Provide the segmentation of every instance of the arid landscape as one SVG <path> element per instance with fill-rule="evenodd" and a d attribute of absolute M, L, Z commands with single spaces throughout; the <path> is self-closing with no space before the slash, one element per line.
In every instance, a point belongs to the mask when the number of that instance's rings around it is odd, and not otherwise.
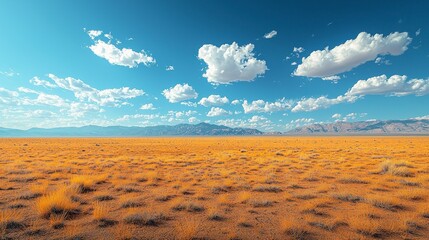
<path fill-rule="evenodd" d="M 426 239 L 429 235 L 429 137 L 184 137 L 172 138 L 88 138 L 0 139 L 0 239 L 373 239 Z"/>

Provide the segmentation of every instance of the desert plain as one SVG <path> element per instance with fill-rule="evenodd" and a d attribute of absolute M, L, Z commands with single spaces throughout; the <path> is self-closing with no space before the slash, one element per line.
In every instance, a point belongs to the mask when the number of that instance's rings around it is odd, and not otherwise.
<path fill-rule="evenodd" d="M 36 138 L 0 139 L 0 239 L 369 239 L 429 239 L 429 137 L 262 137 L 192 137 L 146 138 Z"/>

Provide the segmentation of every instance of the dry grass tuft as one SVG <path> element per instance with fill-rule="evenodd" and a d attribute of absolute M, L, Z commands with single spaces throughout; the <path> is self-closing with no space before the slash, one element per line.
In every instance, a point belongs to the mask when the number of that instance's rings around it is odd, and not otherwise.
<path fill-rule="evenodd" d="M 0 211 L 0 229 L 8 230 L 19 229 L 24 227 L 25 226 L 23 222 L 23 212 L 18 210 L 12 209 L 6 209 Z"/>
<path fill-rule="evenodd" d="M 405 177 L 409 177 L 413 176 L 413 173 L 408 169 L 411 166 L 402 162 L 398 163 L 394 163 L 390 161 L 385 161 L 381 163 L 380 175 L 381 174 L 390 174 L 396 176 Z"/>
<path fill-rule="evenodd" d="M 71 193 L 67 186 L 63 186 L 63 187 L 56 191 L 47 195 L 42 196 L 41 198 L 37 199 L 36 204 L 36 208 L 40 216 L 47 218 L 52 214 L 61 214 L 66 213 L 67 215 L 74 214 L 78 212 L 78 204 L 71 200 Z"/>
<path fill-rule="evenodd" d="M 107 204 L 97 201 L 93 204 L 93 214 L 94 220 L 99 221 L 100 221 L 108 219 L 109 212 Z"/>
<path fill-rule="evenodd" d="M 282 188 L 281 187 L 268 185 L 269 186 L 262 185 L 264 186 L 258 186 L 253 189 L 253 191 L 260 192 L 268 192 L 277 193 L 282 191 Z"/>
<path fill-rule="evenodd" d="M 292 239 L 297 240 L 303 240 L 310 239 L 311 235 L 310 231 L 306 228 L 306 224 L 303 221 L 288 219 L 286 220 L 282 220 L 280 223 L 280 227 L 281 231 L 285 233 L 287 235 Z"/>
<path fill-rule="evenodd" d="M 176 211 L 181 211 L 185 210 L 189 212 L 201 212 L 205 210 L 204 206 L 201 205 L 196 203 L 187 201 L 188 202 L 180 202 L 180 200 L 173 202 L 172 205 L 172 209 Z"/>
<path fill-rule="evenodd" d="M 124 219 L 124 222 L 128 224 L 132 224 L 142 226 L 157 226 L 169 219 L 163 214 L 161 213 L 146 212 L 142 212 L 144 213 L 131 213 L 127 215 Z"/>
<path fill-rule="evenodd" d="M 68 214 L 64 213 L 66 212 L 59 214 L 51 214 L 49 218 L 50 226 L 54 229 L 59 229 L 64 228 L 65 224 L 66 215 Z"/>
<path fill-rule="evenodd" d="M 353 202 L 360 202 L 364 200 L 364 198 L 363 197 L 351 194 L 344 193 L 342 194 L 336 194 L 332 196 L 337 199 L 342 201 Z"/>
<path fill-rule="evenodd" d="M 390 197 L 379 197 L 375 198 L 368 200 L 373 206 L 378 208 L 394 212 L 400 210 L 404 210 L 405 208 L 401 201 L 395 199 Z"/>

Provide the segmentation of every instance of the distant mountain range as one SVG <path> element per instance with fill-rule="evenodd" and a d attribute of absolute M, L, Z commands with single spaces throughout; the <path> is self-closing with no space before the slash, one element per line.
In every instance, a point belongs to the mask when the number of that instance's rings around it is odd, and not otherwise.
<path fill-rule="evenodd" d="M 209 136 L 230 135 L 259 135 L 264 134 L 260 131 L 255 129 L 241 128 L 233 128 L 205 123 L 193 124 L 181 124 L 172 126 L 168 125 L 163 125 L 144 127 L 135 127 L 113 126 L 104 127 L 98 126 L 69 127 L 53 128 L 46 129 L 44 128 L 32 128 L 27 130 L 23 130 L 4 128 L 0 128 L 0 137 L 82 137 L 93 137 L 136 136 L 190 136 L 205 135 Z"/>
<path fill-rule="evenodd" d="M 141 127 L 109 126 L 108 127 L 94 126 L 50 128 L 32 128 L 27 130 L 23 130 L 4 128 L 0 128 L 0 137 L 115 137 L 164 136 L 212 136 L 257 135 L 429 135 L 429 120 L 400 120 L 380 121 L 347 122 L 340 122 L 324 124 L 312 124 L 294 129 L 285 133 L 277 132 L 262 132 L 256 129 L 244 128 L 233 128 L 225 126 L 205 123 L 194 124 L 164 125 Z"/>
<path fill-rule="evenodd" d="M 398 120 L 378 121 L 380 120 L 372 121 L 350 122 L 340 122 L 325 124 L 313 124 L 296 128 L 286 133 L 289 135 L 429 135 L 429 120 L 411 120 Z"/>

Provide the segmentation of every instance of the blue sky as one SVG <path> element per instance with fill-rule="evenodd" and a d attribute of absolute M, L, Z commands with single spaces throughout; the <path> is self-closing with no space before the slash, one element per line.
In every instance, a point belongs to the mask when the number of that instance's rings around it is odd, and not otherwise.
<path fill-rule="evenodd" d="M 147 126 L 151 125 L 206 122 L 234 127 L 251 127 L 266 131 L 285 131 L 297 126 L 319 122 L 352 121 L 422 118 L 429 118 L 429 40 L 429 22 L 426 17 L 429 7 L 428 1 L 357 1 L 346 3 L 342 1 L 254 1 L 108 1 L 14 1 L 0 1 L 0 127 L 18 128 L 99 125 Z"/>

